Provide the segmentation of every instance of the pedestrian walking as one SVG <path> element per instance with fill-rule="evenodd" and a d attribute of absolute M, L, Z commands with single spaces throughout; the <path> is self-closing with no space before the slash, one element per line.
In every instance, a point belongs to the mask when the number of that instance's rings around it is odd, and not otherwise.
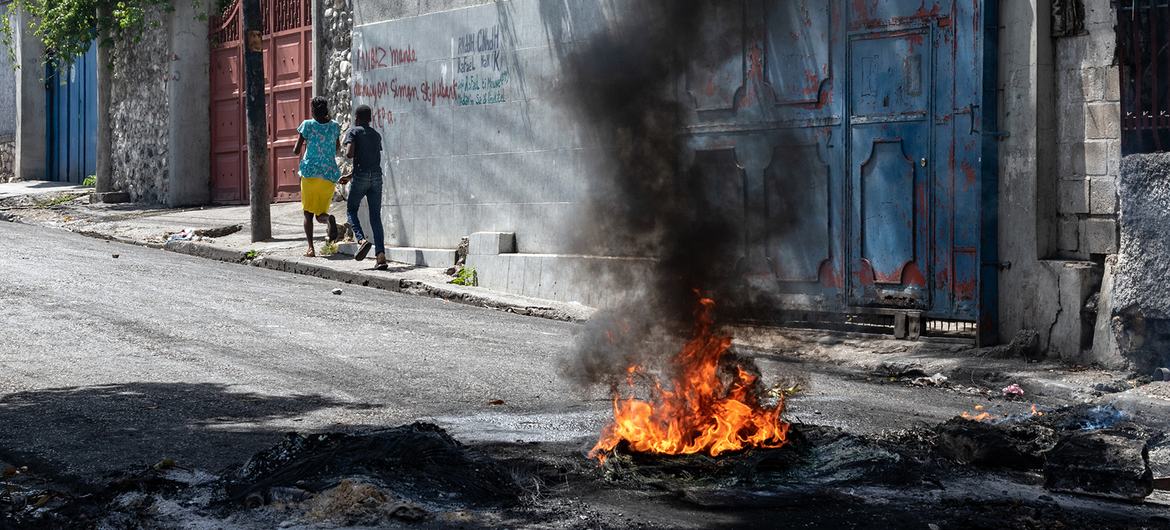
<path fill-rule="evenodd" d="M 311 100 L 312 119 L 305 120 L 298 127 L 299 137 L 293 152 L 302 158 L 299 165 L 301 198 L 304 215 L 304 228 L 308 246 L 306 257 L 316 256 L 314 245 L 314 220 L 327 225 L 327 241 L 336 241 L 338 237 L 338 227 L 334 216 L 327 213 L 333 198 L 335 187 L 341 176 L 336 157 L 340 147 L 340 125 L 332 120 L 326 99 L 319 96 Z"/>
<path fill-rule="evenodd" d="M 386 270 L 388 267 L 385 255 L 384 232 L 381 217 L 382 185 L 383 174 L 381 164 L 382 136 L 371 126 L 372 112 L 370 106 L 360 105 L 355 109 L 354 126 L 350 128 L 345 137 L 346 157 L 353 160 L 352 184 L 347 201 L 347 214 L 349 223 L 360 246 L 354 258 L 360 262 L 365 259 L 372 247 L 376 251 L 376 270 Z M 357 215 L 363 198 L 367 201 L 373 243 L 366 238 Z M 351 180 L 350 175 L 342 179 L 343 184 Z"/>

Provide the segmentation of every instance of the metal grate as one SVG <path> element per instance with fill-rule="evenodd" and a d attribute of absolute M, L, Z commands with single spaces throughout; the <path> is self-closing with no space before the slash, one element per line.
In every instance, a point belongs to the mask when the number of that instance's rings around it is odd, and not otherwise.
<path fill-rule="evenodd" d="M 1120 70 L 1122 117 L 1122 154 L 1154 152 L 1170 150 L 1170 0 L 1118 0 L 1117 48 Z"/>

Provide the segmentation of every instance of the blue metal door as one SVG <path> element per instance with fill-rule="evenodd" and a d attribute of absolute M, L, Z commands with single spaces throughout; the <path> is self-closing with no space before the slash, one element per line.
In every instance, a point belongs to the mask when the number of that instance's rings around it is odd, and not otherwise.
<path fill-rule="evenodd" d="M 848 52 L 849 56 L 847 110 L 850 215 L 849 220 L 850 261 L 849 302 L 859 306 L 882 306 L 926 310 L 932 307 L 928 278 L 933 269 L 931 261 L 931 198 L 936 192 L 932 177 L 943 173 L 933 169 L 934 109 L 949 110 L 952 83 L 933 83 L 936 50 L 934 17 L 915 12 L 922 7 L 921 0 L 883 0 L 854 6 L 863 8 L 851 12 Z M 935 5 L 936 10 L 950 12 L 949 6 Z M 944 80 L 953 76 L 950 72 L 939 71 Z"/>
<path fill-rule="evenodd" d="M 763 292 L 778 293 L 768 304 L 795 311 L 888 314 L 910 310 L 932 319 L 979 321 L 982 332 L 993 332 L 995 266 L 982 266 L 995 260 L 995 159 L 983 137 L 991 120 L 984 86 L 993 87 L 994 73 L 984 62 L 985 39 L 993 26 L 982 0 L 747 0 L 717 3 L 704 34 L 712 37 L 702 45 L 710 52 L 690 67 L 679 93 L 687 108 L 689 159 L 736 198 L 727 207 L 742 214 L 744 246 L 737 267 L 753 297 Z M 727 26 L 742 24 L 744 39 L 728 38 Z"/>
<path fill-rule="evenodd" d="M 71 64 L 58 67 L 51 64 L 46 67 L 47 100 L 47 176 L 49 180 L 80 183 L 87 177 L 95 173 L 96 165 L 97 68 L 95 43 L 86 54 L 75 59 Z"/>

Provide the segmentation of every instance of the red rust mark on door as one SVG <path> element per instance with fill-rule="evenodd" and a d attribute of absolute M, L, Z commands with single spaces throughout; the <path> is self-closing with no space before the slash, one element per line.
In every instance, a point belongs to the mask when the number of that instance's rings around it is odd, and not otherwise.
<path fill-rule="evenodd" d="M 969 278 L 955 283 L 955 295 L 957 299 L 966 301 L 975 299 L 976 282 L 974 278 Z"/>
<path fill-rule="evenodd" d="M 747 72 L 749 80 L 759 81 L 763 79 L 763 54 L 759 41 L 754 41 L 748 51 L 749 67 Z"/>
<path fill-rule="evenodd" d="M 902 281 L 903 285 L 910 285 L 918 287 L 926 287 L 926 280 L 915 262 L 911 262 L 906 264 L 902 272 Z"/>
<path fill-rule="evenodd" d="M 948 268 L 942 267 L 936 274 L 936 280 L 935 282 L 936 286 L 944 286 L 950 284 L 950 272 Z"/>
<path fill-rule="evenodd" d="M 818 271 L 818 277 L 822 286 L 829 288 L 834 288 L 839 289 L 843 287 L 844 283 L 843 279 L 833 266 L 831 260 L 826 259 L 821 264 Z"/>

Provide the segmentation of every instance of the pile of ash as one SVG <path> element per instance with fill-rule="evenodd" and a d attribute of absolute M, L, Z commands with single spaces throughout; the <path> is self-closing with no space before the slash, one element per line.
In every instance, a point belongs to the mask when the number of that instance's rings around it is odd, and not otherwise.
<path fill-rule="evenodd" d="M 505 507 L 518 503 L 521 491 L 510 473 L 490 458 L 462 445 L 437 426 L 425 422 L 358 434 L 331 433 L 306 435 L 291 433 L 279 444 L 254 456 L 238 469 L 223 479 L 218 503 L 227 506 L 257 507 L 261 506 L 298 507 L 304 510 L 308 519 L 350 525 L 355 524 L 374 525 L 391 520 L 418 521 L 434 513 L 472 508 Z"/>

